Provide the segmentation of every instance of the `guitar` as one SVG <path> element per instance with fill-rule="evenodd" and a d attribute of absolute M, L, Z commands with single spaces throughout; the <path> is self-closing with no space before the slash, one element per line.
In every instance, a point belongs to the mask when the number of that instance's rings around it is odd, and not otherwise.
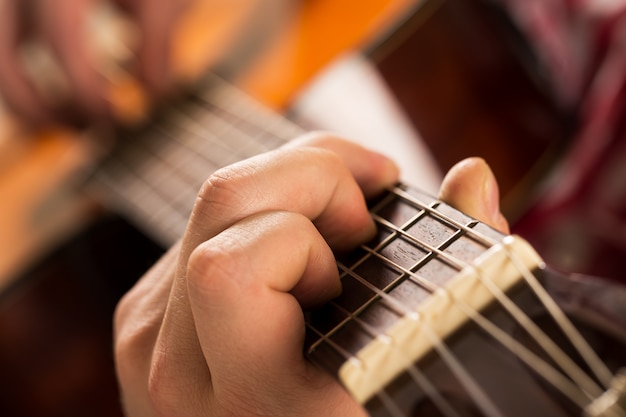
<path fill-rule="evenodd" d="M 321 309 L 308 313 L 306 351 L 311 360 L 333 372 L 372 415 L 395 416 L 429 415 L 451 415 L 526 416 L 533 412 L 539 415 L 608 415 L 625 411 L 612 404 L 608 410 L 596 411 L 613 392 L 609 388 L 620 383 L 613 375 L 626 361 L 623 351 L 626 341 L 625 287 L 602 281 L 565 277 L 550 271 L 532 248 L 519 237 L 505 236 L 419 191 L 401 184 L 371 203 L 371 212 L 379 227 L 379 236 L 354 252 L 337 256 L 344 294 Z M 205 91 L 173 109 L 139 137 L 127 141 L 95 175 L 90 185 L 142 228 L 166 246 L 174 242 L 183 232 L 196 191 L 204 178 L 204 169 L 272 149 L 301 132 L 296 125 L 273 115 L 216 78 Z M 602 351 L 602 361 L 564 314 L 564 310 L 588 331 Z M 594 298 L 606 290 L 615 298 L 608 304 Z M 579 354 L 585 365 L 576 364 Z M 615 393 L 623 401 L 624 391 Z"/>
<path fill-rule="evenodd" d="M 548 298 L 542 295 L 540 304 L 527 294 L 533 279 L 515 271 L 543 270 L 541 260 L 522 242 L 506 238 L 425 195 L 403 186 L 399 186 L 372 204 L 372 212 L 380 227 L 380 236 L 354 253 L 339 257 L 344 283 L 360 301 L 339 299 L 319 311 L 310 313 L 307 351 L 312 360 L 332 371 L 338 370 L 344 383 L 368 408 L 373 415 L 408 415 L 430 413 L 437 415 L 527 415 L 531 411 L 519 408 L 508 393 L 484 389 L 484 384 L 499 387 L 505 386 L 489 375 L 476 382 L 476 374 L 459 365 L 457 346 L 480 346 L 479 350 L 498 353 L 501 362 L 524 377 L 524 393 L 533 390 L 532 399 L 541 398 L 535 405 L 537 414 L 562 407 L 576 409 L 567 415 L 579 415 L 584 408 L 592 415 L 608 415 L 619 410 L 610 404 L 606 410 L 593 411 L 613 395 L 620 397 L 619 378 L 611 375 L 624 363 L 619 353 L 624 315 L 618 310 L 624 296 L 621 287 L 594 281 L 602 293 L 610 292 L 617 299 L 604 310 L 569 303 L 568 296 L 593 287 L 589 280 L 577 285 L 555 278 L 544 278 L 544 283 L 562 308 L 591 324 L 594 337 L 608 333 L 607 345 L 619 350 L 605 359 L 615 362 L 608 371 L 591 355 L 583 355 L 592 365 L 595 376 L 589 379 L 563 358 L 562 348 L 547 348 L 551 358 L 542 361 L 540 354 L 531 355 L 536 346 L 517 334 L 525 316 L 504 300 L 511 298 L 541 317 L 544 302 L 580 349 L 580 342 Z M 123 144 L 94 174 L 88 185 L 90 191 L 101 196 L 165 246 L 180 235 L 198 184 L 214 168 L 277 146 L 300 132 L 298 127 L 268 112 L 216 80 L 210 80 L 208 88 L 171 109 L 172 113 Z M 496 272 L 479 277 L 471 276 L 471 271 L 493 268 L 504 262 L 514 271 L 487 291 L 474 289 L 500 275 L 499 265 L 495 267 Z M 520 346 L 492 326 L 501 322 L 523 341 Z M 500 349 L 474 343 L 486 334 L 509 354 L 502 354 Z M 404 338 L 417 342 L 416 353 L 394 347 Z M 550 344 L 543 333 L 525 329 L 542 348 Z M 441 327 L 421 317 L 443 315 L 453 317 Z M 565 377 L 545 366 L 551 360 L 564 368 Z M 510 250 L 523 259 L 521 266 L 506 261 Z M 478 301 L 450 303 L 455 299 L 464 299 L 477 290 Z M 609 316 L 616 326 L 604 329 L 596 324 Z M 384 385 L 373 387 L 363 370 L 376 372 L 374 380 Z M 515 312 L 513 324 L 502 317 L 504 309 Z M 454 375 L 449 378 L 439 371 L 446 365 Z M 556 405 L 546 406 L 546 397 L 557 397 Z M 381 355 L 384 366 L 372 366 Z M 401 303 L 403 297 L 409 298 L 414 304 Z M 417 330 L 426 338 L 411 337 Z M 477 353 L 460 356 L 465 359 Z M 556 381 L 556 389 L 548 388 Z"/>

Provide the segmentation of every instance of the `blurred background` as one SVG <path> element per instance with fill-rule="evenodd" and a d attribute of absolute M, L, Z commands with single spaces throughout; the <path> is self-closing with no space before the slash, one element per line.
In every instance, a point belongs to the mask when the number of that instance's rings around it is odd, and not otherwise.
<path fill-rule="evenodd" d="M 150 193 L 122 176 L 94 194 L 93 179 L 135 137 L 152 144 L 165 142 L 164 136 L 151 137 L 165 107 L 179 109 L 189 124 L 201 124 L 206 111 L 187 111 L 186 98 L 206 94 L 205 74 L 215 73 L 268 109 L 306 128 L 332 129 L 398 159 L 406 182 L 435 193 L 442 173 L 463 157 L 481 155 L 492 167 L 501 184 L 502 207 L 515 231 L 530 241 L 549 264 L 558 269 L 622 280 L 626 256 L 626 146 L 623 136 L 625 53 L 622 1 L 490 0 L 301 0 L 173 1 L 174 6 L 127 0 L 114 4 L 84 0 L 85 17 L 70 13 L 78 3 L 46 7 L 46 1 L 32 2 L 28 11 L 20 1 L 6 2 L 0 48 L 0 157 L 0 414 L 8 416 L 122 416 L 113 367 L 111 321 L 115 304 L 171 242 L 153 229 L 169 222 L 167 212 L 147 223 L 132 205 L 150 205 Z M 144 188 L 166 184 L 157 167 L 131 158 L 154 182 Z M 90 77 L 72 67 L 81 50 L 87 50 L 88 69 L 98 82 L 81 81 Z M 147 35 L 153 34 L 158 21 L 168 32 L 151 44 Z M 190 126 L 169 131 L 169 135 L 191 136 Z M 202 180 L 212 169 L 200 166 L 197 180 Z M 123 201 L 128 193 L 138 196 L 139 203 Z M 217 159 L 219 146 L 206 151 Z M 19 63 L 19 68 L 6 64 L 10 58 Z"/>

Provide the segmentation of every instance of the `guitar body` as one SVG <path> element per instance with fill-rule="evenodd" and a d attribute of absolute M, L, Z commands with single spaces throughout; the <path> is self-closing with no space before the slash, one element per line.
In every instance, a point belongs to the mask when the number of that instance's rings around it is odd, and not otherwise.
<path fill-rule="evenodd" d="M 91 165 L 93 150 L 66 130 L 58 130 L 32 145 L 11 145 L 17 154 L 39 154 L 39 146 L 44 146 L 39 163 L 31 165 L 37 174 L 25 175 L 19 188 L 27 189 L 47 174 L 43 200 L 38 189 L 26 200 L 37 207 L 37 211 L 27 204 L 5 209 L 11 215 L 2 219 L 18 219 L 2 236 L 0 245 L 10 256 L 0 268 L 5 290 L 0 299 L 0 333 L 11 336 L 2 340 L 0 360 L 1 380 L 0 412 L 16 416 L 96 415 L 121 416 L 115 379 L 112 370 L 110 318 L 117 299 L 180 233 L 180 219 L 165 211 L 153 218 L 135 209 L 135 217 L 112 215 L 91 199 L 58 186 L 65 179 Z M 408 1 L 368 2 L 328 2 L 317 0 L 305 2 L 293 22 L 282 29 L 266 55 L 248 60 L 256 71 L 232 74 L 232 78 L 246 91 L 274 109 L 285 109 L 290 96 L 313 74 L 342 50 L 362 46 L 414 4 Z M 460 97 L 452 108 L 453 113 L 477 107 L 483 118 L 475 125 L 463 120 L 454 119 L 459 131 L 442 131 L 451 113 L 442 113 L 436 118 L 423 115 L 436 97 L 426 88 L 413 105 L 412 118 L 417 128 L 427 133 L 433 147 L 445 140 L 449 149 L 460 143 L 480 143 L 486 128 L 503 147 L 495 152 L 494 161 L 506 154 L 506 123 L 494 124 L 487 105 L 479 101 L 468 103 L 470 95 Z M 529 86 L 503 101 L 514 103 L 523 95 L 522 108 L 532 113 L 530 102 L 538 105 L 547 121 L 532 139 L 538 145 L 515 166 L 502 164 L 502 171 L 509 171 L 506 187 L 513 202 L 518 188 L 526 184 L 520 173 L 556 148 L 549 136 L 567 137 L 568 121 L 514 63 L 508 70 Z M 602 347 L 608 349 L 615 368 L 625 364 L 620 354 L 624 342 L 620 337 L 626 330 L 626 316 L 617 308 L 597 311 L 600 306 L 578 308 L 570 303 L 577 293 L 587 291 L 592 284 L 569 285 L 570 280 L 547 279 L 546 285 L 559 304 L 577 320 L 585 322 Z M 437 39 L 437 45 L 456 44 L 463 35 L 454 30 L 446 32 L 446 26 L 460 18 L 459 10 L 480 10 L 461 3 L 432 1 L 432 21 L 426 25 L 419 24 L 417 50 L 432 61 L 433 67 L 416 69 L 402 64 L 399 68 L 404 77 L 416 74 L 426 76 L 410 80 L 413 86 L 431 82 L 439 67 L 460 70 L 453 79 L 462 81 L 465 67 L 436 60 L 442 47 L 434 47 L 428 55 L 427 40 Z M 162 137 L 149 136 L 149 125 L 136 140 L 122 141 L 122 161 L 133 168 L 138 150 L 146 146 L 166 146 Z M 125 171 L 117 169 L 120 160 L 106 161 L 95 175 L 96 189 L 108 188 L 112 179 L 133 180 Z M 56 214 L 44 220 L 56 224 L 36 239 L 16 244 L 20 235 L 35 236 L 33 230 L 19 230 L 32 225 L 33 212 L 39 213 L 42 200 L 45 213 Z M 376 58 L 388 79 L 392 80 L 393 64 L 406 44 L 393 42 L 381 49 L 388 52 Z M 406 415 L 428 414 L 433 402 L 422 395 L 408 401 L 394 400 Z M 481 338 L 481 331 L 469 325 L 449 337 L 466 346 Z M 192 102 L 208 112 L 225 113 L 232 119 L 238 117 L 201 95 Z M 476 399 L 451 395 L 451 402 L 461 404 L 462 416 L 483 415 L 475 407 L 465 404 Z M 623 292 L 608 285 L 596 287 L 599 300 L 604 294 L 613 293 L 617 307 L 624 301 Z M 366 404 L 372 415 L 390 416 L 388 406 L 379 404 L 380 396 Z M 46 262 L 21 274 L 24 259 L 32 260 L 47 252 Z M 442 168 L 464 153 L 440 153 L 436 156 Z M 148 235 L 153 225 L 163 224 L 164 219 L 171 219 L 172 229 Z M 462 357 L 480 357 L 480 348 L 470 346 L 468 352 L 452 350 Z M 51 243 L 73 234 L 75 238 L 56 250 L 49 250 Z M 613 317 L 616 325 L 611 328 L 598 327 L 601 317 Z M 431 363 L 434 374 L 441 365 L 430 354 L 419 360 Z M 203 166 L 207 172 L 229 160 L 209 161 Z M 120 190 L 119 197 L 127 204 L 116 207 L 127 208 L 135 203 Z M 390 388 L 391 397 L 405 389 L 405 383 L 390 382 L 403 388 Z M 506 47 L 499 45 L 500 59 L 511 60 Z M 363 19 L 346 19 L 357 9 L 363 13 Z M 59 154 L 66 157 L 70 166 L 58 167 Z M 183 138 L 185 130 L 172 124 L 176 136 Z M 334 44 L 320 34 L 339 34 Z M 0 183 L 0 195 L 15 189 Z M 515 119 L 517 108 L 513 107 L 503 111 Z M 534 380 L 527 368 L 524 374 L 529 386 Z M 478 76 L 479 69 L 471 67 L 470 78 Z M 513 119 L 508 128 L 516 130 L 520 125 Z M 465 56 L 459 61 L 467 65 L 472 56 Z M 287 127 L 288 137 L 299 130 Z M 390 83 L 392 89 L 401 90 L 400 84 Z M 297 67 L 287 75 L 283 71 L 291 66 Z M 518 297 L 524 300 L 530 297 L 522 291 Z M 236 158 L 248 156 L 234 153 L 228 157 Z M 477 26 L 493 29 L 489 22 Z M 76 225 L 85 227 L 78 234 Z M 282 143 L 280 138 L 269 147 Z M 10 164 L 0 167 L 9 171 Z M 450 392 L 461 392 L 453 386 Z"/>

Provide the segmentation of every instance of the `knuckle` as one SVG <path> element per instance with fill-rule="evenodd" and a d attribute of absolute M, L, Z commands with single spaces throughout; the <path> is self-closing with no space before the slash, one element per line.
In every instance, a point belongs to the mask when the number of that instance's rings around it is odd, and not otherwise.
<path fill-rule="evenodd" d="M 140 368 L 139 365 L 146 352 L 152 351 L 159 327 L 152 322 L 134 319 L 128 317 L 125 311 L 128 305 L 122 302 L 116 310 L 114 320 L 115 329 L 114 352 L 118 369 L 122 377 L 128 373 Z"/>
<path fill-rule="evenodd" d="M 242 184 L 244 180 L 245 170 L 236 170 L 231 167 L 227 167 L 219 170 L 210 175 L 204 182 L 201 187 L 198 194 L 194 210 L 199 215 L 205 217 L 220 219 L 231 217 L 235 213 L 239 211 L 238 208 L 245 197 L 241 192 Z"/>
<path fill-rule="evenodd" d="M 188 285 L 196 292 L 200 293 L 206 296 L 220 290 L 221 277 L 230 277 L 237 276 L 236 272 L 238 263 L 232 244 L 221 242 L 223 244 L 217 245 L 211 241 L 207 241 L 194 249 L 191 254 L 188 261 L 187 274 Z"/>

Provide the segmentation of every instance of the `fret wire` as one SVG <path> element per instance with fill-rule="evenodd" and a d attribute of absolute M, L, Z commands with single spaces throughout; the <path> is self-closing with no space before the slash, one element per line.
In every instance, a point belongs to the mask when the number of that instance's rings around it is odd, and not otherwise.
<path fill-rule="evenodd" d="M 357 315 L 379 299 L 381 299 L 394 313 L 400 317 L 412 311 L 409 308 L 393 298 L 387 295 L 389 291 L 399 285 L 407 276 L 417 284 L 431 293 L 435 291 L 438 287 L 427 280 L 420 278 L 412 272 L 391 261 L 391 260 L 379 253 L 380 248 L 384 247 L 389 242 L 396 238 L 393 232 L 373 249 L 371 249 L 364 245 L 360 246 L 371 256 L 374 256 L 391 266 L 401 274 L 381 290 L 354 272 L 354 269 L 361 265 L 368 258 L 367 254 L 349 268 L 338 261 L 338 266 L 344 270 L 343 274 L 348 274 L 364 286 L 372 291 L 375 295 L 362 305 L 359 308 L 355 313 Z M 420 260 L 412 269 L 418 268 L 422 265 L 443 252 L 429 245 L 429 249 L 429 253 Z M 412 226 L 429 212 L 423 209 L 419 213 L 415 215 L 402 226 L 403 228 Z M 350 317 L 355 315 L 350 312 L 350 316 L 335 326 L 332 330 L 327 333 L 329 337 L 341 329 L 346 323 L 350 321 Z M 397 233 L 402 231 L 396 226 L 377 215 L 371 213 L 378 219 L 388 224 L 391 229 Z M 452 237 L 442 243 L 441 246 L 448 246 L 450 242 L 456 240 L 460 235 L 458 231 Z M 459 270 L 467 263 L 457 260 L 450 263 Z M 315 349 L 319 343 L 311 345 L 311 349 Z M 409 235 L 410 239 L 419 242 Z M 446 259 L 454 257 L 445 256 Z M 394 198 L 392 194 L 390 198 Z"/>
<path fill-rule="evenodd" d="M 429 292 L 433 293 L 441 287 L 436 284 L 421 277 L 409 269 L 403 267 L 397 263 L 376 251 L 365 246 L 362 246 L 362 249 L 366 251 L 370 254 L 389 266 L 396 268 L 402 273 L 402 276 L 407 277 L 413 282 Z"/>
<path fill-rule="evenodd" d="M 407 221 L 400 228 L 375 213 L 376 207 L 372 211 L 372 216 L 379 222 L 392 230 L 392 233 L 373 249 L 361 244 L 361 249 L 365 250 L 366 255 L 356 262 L 349 268 L 338 261 L 338 265 L 345 271 L 350 271 L 350 274 L 359 281 L 365 283 L 365 286 L 371 289 L 375 288 L 375 292 L 378 290 L 361 277 L 354 273 L 354 269 L 359 266 L 368 259 L 367 255 L 374 256 L 401 272 L 400 277 L 390 283 L 386 288 L 393 288 L 406 277 L 413 277 L 416 284 L 433 293 L 438 288 L 432 286 L 433 284 L 427 280 L 420 278 L 411 271 L 407 270 L 380 253 L 381 248 L 385 247 L 388 243 L 394 240 L 398 234 L 408 238 L 419 246 L 425 246 L 429 253 L 410 269 L 417 269 L 427 262 L 438 256 L 445 259 L 453 267 L 459 271 L 469 263 L 457 259 L 428 244 L 419 241 L 412 236 L 406 233 L 403 229 L 411 226 L 415 224 L 429 212 L 423 207 L 420 212 Z M 441 244 L 440 247 L 446 247 L 463 235 L 458 231 Z M 404 310 L 397 315 L 405 314 Z M 389 199 L 385 198 L 388 204 Z M 392 193 L 390 198 L 394 198 Z M 379 209 L 384 206 L 379 205 Z"/>
<path fill-rule="evenodd" d="M 387 340 L 391 340 L 385 333 L 378 330 L 362 319 L 360 317 L 358 312 L 352 313 L 342 306 L 332 301 L 331 303 L 350 317 L 351 317 L 354 322 L 358 324 L 361 328 L 373 338 L 383 338 Z"/>
<path fill-rule="evenodd" d="M 305 323 L 307 327 L 315 333 L 320 339 L 313 345 L 309 349 L 308 354 L 311 354 L 318 347 L 324 342 L 342 356 L 343 356 L 346 361 L 350 361 L 356 363 L 360 367 L 362 362 L 355 356 L 336 343 L 332 340 L 330 335 L 325 334 L 307 323 Z M 315 348 L 312 347 L 315 346 Z"/>
<path fill-rule="evenodd" d="M 465 231 L 460 229 L 455 232 L 452 236 L 437 247 L 431 245 L 418 239 L 411 235 L 405 230 L 399 228 L 392 223 L 381 217 L 375 214 L 373 216 L 375 221 L 390 229 L 396 234 L 405 238 L 426 250 L 445 262 L 450 266 L 459 271 L 469 264 L 468 263 L 453 256 L 441 249 L 447 247 L 459 238 L 465 234 Z"/>
<path fill-rule="evenodd" d="M 383 295 L 387 295 L 384 291 L 379 289 L 352 271 L 348 270 L 342 275 L 348 274 L 355 279 L 362 285 L 371 290 L 375 295 L 359 306 L 359 308 L 352 313 L 338 324 L 332 329 L 325 333 L 326 338 L 330 338 L 345 326 L 350 321 L 350 316 L 358 315 L 359 314 L 379 300 L 384 299 Z M 398 317 L 401 317 L 409 312 L 400 303 L 395 300 L 391 300 L 392 305 L 388 305 Z M 309 351 L 315 350 L 322 342 L 322 340 L 318 340 L 309 347 Z M 402 306 L 401 310 L 393 307 Z M 336 302 L 332 302 L 336 306 L 340 306 Z M 316 331 L 317 334 L 322 332 Z"/>
<path fill-rule="evenodd" d="M 499 243 L 499 241 L 477 231 L 473 227 L 469 227 L 455 220 L 441 212 L 422 203 L 408 193 L 400 187 L 396 186 L 391 189 L 392 192 L 397 194 L 398 197 L 400 197 L 411 204 L 428 211 L 434 216 L 448 223 L 452 226 L 463 230 L 467 236 L 477 241 L 484 246 L 489 247 L 493 246 Z M 473 222 L 472 225 L 476 225 Z"/>
<path fill-rule="evenodd" d="M 343 311 L 347 316 L 331 329 L 324 334 L 328 338 L 332 337 L 348 323 L 350 322 L 359 324 L 366 333 L 373 339 L 377 337 L 386 337 L 386 335 L 378 331 L 368 324 L 359 318 L 359 314 L 361 313 L 375 302 L 379 300 L 378 296 L 374 296 L 352 313 L 333 300 L 328 303 Z M 320 341 L 317 341 L 308 348 L 309 353 L 313 352 L 320 344 Z M 319 334 L 323 333 L 307 323 L 307 326 L 315 330 Z M 398 316 L 402 316 L 399 313 Z"/>
<path fill-rule="evenodd" d="M 522 274 L 523 278 L 537 296 L 572 344 L 590 368 L 607 390 L 610 387 L 613 377 L 612 373 L 597 355 L 550 295 L 547 292 L 532 273 L 528 270 L 510 248 L 509 240 L 505 240 L 504 247 L 510 260 Z"/>
<path fill-rule="evenodd" d="M 369 306 L 378 299 L 380 299 L 387 304 L 388 307 L 397 315 L 401 317 L 412 312 L 413 311 L 399 301 L 390 296 L 384 289 L 380 289 L 374 285 L 370 283 L 364 278 L 350 269 L 348 269 L 344 272 L 356 280 L 364 286 L 374 292 L 375 296 L 368 300 Z M 386 285 L 385 289 L 389 287 Z M 395 282 L 399 280 L 393 281 Z"/>

